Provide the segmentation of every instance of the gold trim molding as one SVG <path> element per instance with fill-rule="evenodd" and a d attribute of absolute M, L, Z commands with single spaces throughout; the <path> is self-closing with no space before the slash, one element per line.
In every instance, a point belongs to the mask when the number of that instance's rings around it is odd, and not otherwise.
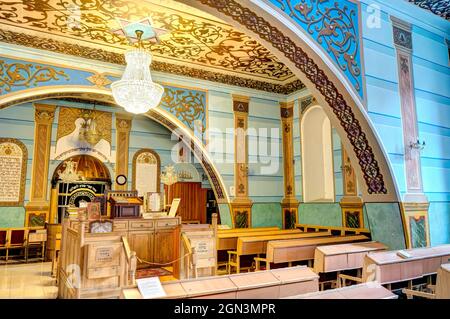
<path fill-rule="evenodd" d="M 152 71 L 172 74 L 225 84 L 274 93 L 286 95 L 296 92 L 305 88 L 305 85 L 298 79 L 286 84 L 277 84 L 233 75 L 210 71 L 199 68 L 194 68 L 183 65 L 175 64 L 159 61 L 153 61 L 151 67 Z M 20 45 L 28 47 L 65 54 L 88 59 L 116 64 L 125 65 L 125 62 L 123 54 L 112 52 L 97 48 L 92 48 L 75 44 L 67 43 L 51 39 L 37 37 L 23 33 L 5 30 L 0 30 L 0 41 L 12 44 Z M 90 79 L 96 82 L 95 85 L 100 84 L 105 85 L 98 77 Z"/>

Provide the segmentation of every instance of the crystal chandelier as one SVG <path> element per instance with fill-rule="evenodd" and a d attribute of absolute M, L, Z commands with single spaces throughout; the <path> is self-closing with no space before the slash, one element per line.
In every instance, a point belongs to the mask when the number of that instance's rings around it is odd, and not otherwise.
<path fill-rule="evenodd" d="M 125 52 L 126 68 L 121 79 L 111 84 L 112 93 L 116 103 L 124 108 L 128 112 L 138 114 L 145 113 L 158 106 L 163 94 L 164 90 L 162 86 L 153 82 L 150 70 L 150 65 L 152 61 L 152 57 L 151 53 L 143 48 L 141 38 L 144 31 L 136 30 L 139 46 Z"/>

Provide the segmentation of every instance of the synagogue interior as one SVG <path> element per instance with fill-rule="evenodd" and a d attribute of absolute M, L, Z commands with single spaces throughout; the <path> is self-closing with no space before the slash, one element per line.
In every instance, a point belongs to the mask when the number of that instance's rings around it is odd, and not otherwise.
<path fill-rule="evenodd" d="M 0 299 L 156 299 L 450 299 L 450 12 L 447 1 L 381 0 L 122 0 L 88 1 L 74 0 L 0 1 Z"/>

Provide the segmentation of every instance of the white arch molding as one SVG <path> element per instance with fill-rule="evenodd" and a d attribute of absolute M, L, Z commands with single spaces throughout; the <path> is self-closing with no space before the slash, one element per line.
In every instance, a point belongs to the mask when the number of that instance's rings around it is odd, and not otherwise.
<path fill-rule="evenodd" d="M 303 186 L 303 202 L 334 202 L 335 196 L 334 189 L 333 153 L 331 124 L 326 114 L 321 106 L 315 105 L 307 109 L 303 115 L 301 121 L 302 174 Z"/>
<path fill-rule="evenodd" d="M 363 200 L 367 202 L 399 202 L 400 198 L 398 188 L 387 155 L 377 134 L 359 98 L 339 72 L 335 72 L 334 63 L 318 49 L 316 44 L 302 35 L 304 31 L 295 26 L 290 19 L 279 10 L 271 7 L 268 3 L 262 0 L 241 1 L 231 0 L 175 0 L 204 11 L 223 20 L 246 33 L 267 48 L 301 80 L 316 99 L 319 105 L 323 106 L 332 126 L 336 129 L 351 160 L 355 165 L 355 169 L 361 188 Z"/>
<path fill-rule="evenodd" d="M 208 153 L 201 140 L 192 133 L 185 125 L 169 112 L 159 108 L 156 108 L 144 115 L 164 126 L 183 140 L 202 166 L 208 178 L 217 200 L 218 204 L 230 204 L 229 196 L 222 177 L 215 166 L 213 161 Z M 103 102 L 115 105 L 111 90 L 89 86 L 66 86 L 50 86 L 37 88 L 27 89 L 5 95 L 0 98 L 0 110 L 4 108 L 24 103 L 47 99 L 68 98 L 75 98 Z"/>

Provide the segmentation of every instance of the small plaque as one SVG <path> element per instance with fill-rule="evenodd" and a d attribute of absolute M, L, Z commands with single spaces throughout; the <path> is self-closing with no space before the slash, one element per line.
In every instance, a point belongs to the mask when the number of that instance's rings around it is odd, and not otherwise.
<path fill-rule="evenodd" d="M 113 250 L 111 247 L 107 247 L 105 248 L 98 248 L 96 252 L 95 259 L 96 262 L 111 262 L 113 257 Z"/>

